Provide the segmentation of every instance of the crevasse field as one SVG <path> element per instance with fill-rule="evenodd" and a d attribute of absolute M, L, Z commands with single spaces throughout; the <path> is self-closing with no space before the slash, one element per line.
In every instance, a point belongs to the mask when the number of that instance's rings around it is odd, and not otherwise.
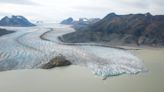
<path fill-rule="evenodd" d="M 35 69 L 40 68 L 40 66 L 48 62 L 53 58 L 58 55 L 63 55 L 65 56 L 67 60 L 71 61 L 74 65 L 78 65 L 89 69 L 95 74 L 98 76 L 105 78 L 110 76 L 114 76 L 122 74 L 136 74 L 140 72 L 143 72 L 147 70 L 144 66 L 143 61 L 138 58 L 129 52 L 125 50 L 116 49 L 107 47 L 95 46 L 88 46 L 67 45 L 63 43 L 58 40 L 58 36 L 75 31 L 69 26 L 62 25 L 56 24 L 48 24 L 46 25 L 42 25 L 34 27 L 1 27 L 9 30 L 13 30 L 16 31 L 15 33 L 4 35 L 0 37 L 0 71 L 12 70 L 21 69 Z"/>

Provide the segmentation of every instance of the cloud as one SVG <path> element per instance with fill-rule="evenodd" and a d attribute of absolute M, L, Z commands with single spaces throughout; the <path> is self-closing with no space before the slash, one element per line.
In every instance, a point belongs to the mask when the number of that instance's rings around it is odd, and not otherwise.
<path fill-rule="evenodd" d="M 153 7 L 156 7 L 157 9 L 157 7 L 161 10 L 163 10 L 164 8 L 163 4 L 164 6 L 164 0 L 115 0 L 115 2 L 116 2 L 123 6 L 128 7 L 140 9 L 141 8 L 142 9 L 149 10 L 153 10 Z"/>
<path fill-rule="evenodd" d="M 115 2 L 125 7 L 139 8 L 145 8 L 149 7 L 149 5 L 150 1 L 146 0 L 115 0 Z"/>
<path fill-rule="evenodd" d="M 142 13 L 150 12 L 154 15 L 158 14 L 164 14 L 164 0 L 0 0 L 0 7 L 1 5 L 0 12 L 0 16 L 11 15 L 11 14 L 16 15 L 23 15 L 33 20 L 40 20 L 53 21 L 58 20 L 60 21 L 65 18 L 70 17 L 76 18 L 76 19 L 80 17 L 89 17 L 87 18 L 96 17 L 102 18 L 105 16 L 109 13 L 114 12 L 118 14 L 140 13 Z"/>
<path fill-rule="evenodd" d="M 15 4 L 21 4 L 26 5 L 30 5 L 37 4 L 30 0 L 0 0 L 0 3 Z"/>

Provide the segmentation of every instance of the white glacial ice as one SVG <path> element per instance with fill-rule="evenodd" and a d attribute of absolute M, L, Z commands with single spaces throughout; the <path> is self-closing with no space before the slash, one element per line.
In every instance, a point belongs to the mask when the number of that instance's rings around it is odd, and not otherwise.
<path fill-rule="evenodd" d="M 5 27 L 6 29 L 15 30 L 16 32 L 14 33 L 5 35 L 0 37 L 0 71 L 12 70 L 17 69 L 27 69 L 38 68 L 43 64 L 48 62 L 54 57 L 60 54 L 64 55 L 65 56 L 67 60 L 71 61 L 73 64 L 83 66 L 90 69 L 92 72 L 99 76 L 106 78 L 106 77 L 118 75 L 126 73 L 131 74 L 135 74 L 146 70 L 141 60 L 129 52 L 128 51 L 111 48 L 107 47 L 93 46 L 79 46 L 67 45 L 61 44 L 61 43 L 57 38 L 57 37 L 67 33 L 75 31 L 71 28 L 72 27 L 54 24 L 52 25 L 48 25 L 33 27 L 24 28 L 10 27 Z M 41 36 L 45 39 L 41 39 L 40 37 Z"/>

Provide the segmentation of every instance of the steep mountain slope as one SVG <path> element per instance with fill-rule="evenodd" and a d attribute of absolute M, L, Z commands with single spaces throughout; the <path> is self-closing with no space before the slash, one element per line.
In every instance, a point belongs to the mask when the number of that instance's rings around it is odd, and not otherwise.
<path fill-rule="evenodd" d="M 61 24 L 72 24 L 74 22 L 73 18 L 70 17 L 66 19 L 61 22 Z"/>
<path fill-rule="evenodd" d="M 35 25 L 29 22 L 25 17 L 21 16 L 12 16 L 11 18 L 6 16 L 0 20 L 0 26 L 17 26 L 24 27 L 35 26 Z"/>
<path fill-rule="evenodd" d="M 81 42 L 106 42 L 118 44 L 133 44 L 142 45 L 140 44 L 149 45 L 164 45 L 164 15 L 156 15 L 154 16 L 149 13 L 143 14 L 137 14 L 119 15 L 114 14 L 116 13 L 113 13 L 109 14 L 101 20 L 100 21 L 86 27 L 82 28 L 75 27 L 75 28 L 77 31 L 73 33 L 67 34 L 62 37 L 61 37 L 63 41 L 68 42 L 74 42 L 72 43 Z"/>

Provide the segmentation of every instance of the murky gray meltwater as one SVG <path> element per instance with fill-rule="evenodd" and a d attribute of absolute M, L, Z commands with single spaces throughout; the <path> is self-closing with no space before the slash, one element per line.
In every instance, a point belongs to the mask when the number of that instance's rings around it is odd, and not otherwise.
<path fill-rule="evenodd" d="M 22 28 L 6 28 L 8 29 L 17 31 L 15 33 L 6 35 L 0 37 L 0 71 L 10 70 L 17 69 L 25 69 L 38 68 L 43 64 L 49 62 L 50 60 L 51 59 L 60 54 L 64 55 L 67 59 L 73 63 L 73 64 L 83 66 L 88 68 L 94 72 L 97 75 L 104 77 L 123 74 L 124 73 L 135 74 L 139 72 L 145 71 L 145 69 L 143 63 L 136 57 L 127 51 L 119 50 L 111 48 L 102 47 L 96 46 L 72 46 L 61 44 L 57 37 L 70 32 L 73 32 L 74 30 L 68 26 L 59 25 L 55 24 L 52 25 L 48 24 L 50 25 L 45 25 L 36 27 Z M 43 38 L 45 39 L 40 39 Z"/>

